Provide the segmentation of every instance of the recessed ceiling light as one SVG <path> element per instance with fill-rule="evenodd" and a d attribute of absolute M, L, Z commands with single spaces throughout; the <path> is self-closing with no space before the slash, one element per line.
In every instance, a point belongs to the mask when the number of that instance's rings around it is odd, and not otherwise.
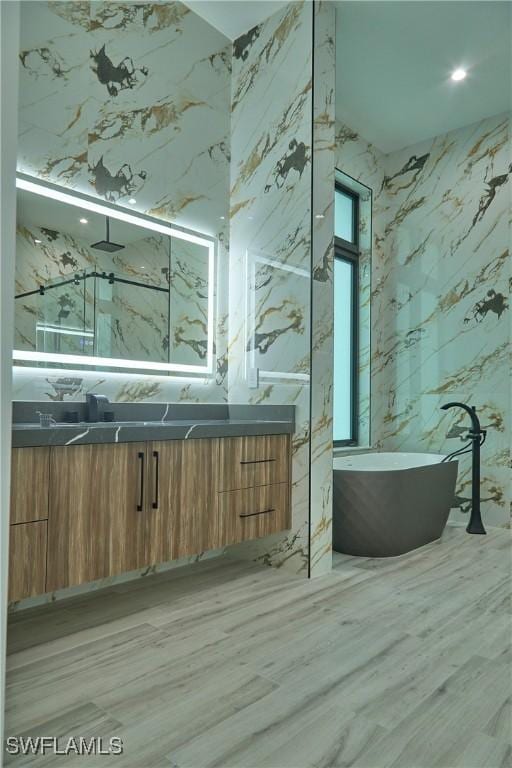
<path fill-rule="evenodd" d="M 128 202 L 131 205 L 135 205 L 137 201 L 136 200 L 135 198 L 130 198 Z"/>
<path fill-rule="evenodd" d="M 315 217 L 317 219 L 323 219 L 325 218 L 324 214 L 316 214 Z"/>
<path fill-rule="evenodd" d="M 41 244 L 41 239 L 35 238 L 34 239 L 34 243 L 37 244 Z"/>
<path fill-rule="evenodd" d="M 87 224 L 88 222 L 89 221 L 85 218 L 80 218 L 79 221 L 81 224 Z"/>
<path fill-rule="evenodd" d="M 219 216 L 220 220 L 225 220 L 225 216 L 220 216 L 220 218 Z"/>
<path fill-rule="evenodd" d="M 466 70 L 462 68 L 456 68 L 451 75 L 451 79 L 454 81 L 460 81 L 466 78 L 467 74 Z"/>

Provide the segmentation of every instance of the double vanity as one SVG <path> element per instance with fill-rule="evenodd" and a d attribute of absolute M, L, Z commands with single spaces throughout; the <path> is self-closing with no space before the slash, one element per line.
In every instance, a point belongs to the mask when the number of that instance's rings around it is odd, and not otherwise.
<path fill-rule="evenodd" d="M 10 602 L 216 549 L 290 528 L 291 436 L 294 429 L 294 406 L 204 405 L 136 403 L 108 404 L 110 422 L 86 420 L 91 416 L 85 403 L 15 402 L 13 409 L 13 436 L 9 584 Z M 52 411 L 52 427 L 40 427 L 38 412 Z"/>

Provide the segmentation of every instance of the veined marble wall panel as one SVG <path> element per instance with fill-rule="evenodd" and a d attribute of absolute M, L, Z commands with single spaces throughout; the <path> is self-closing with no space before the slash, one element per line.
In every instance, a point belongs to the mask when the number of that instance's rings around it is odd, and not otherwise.
<path fill-rule="evenodd" d="M 36 369 L 16 365 L 14 369 L 14 400 L 83 401 L 88 391 L 106 395 L 111 402 L 168 402 L 213 403 L 227 401 L 218 395 L 218 391 L 212 387 L 210 377 L 142 376 L 140 374 L 104 372 L 82 370 Z M 168 394 L 171 399 L 167 400 Z"/>
<path fill-rule="evenodd" d="M 330 2 L 316 2 L 315 6 L 314 31 L 313 140 L 312 298 L 311 399 L 311 454 L 310 575 L 316 576 L 330 571 L 332 566 L 332 536 L 333 382 L 334 248 L 335 136 L 335 9 Z"/>
<path fill-rule="evenodd" d="M 372 271 L 372 445 L 391 450 L 450 452 L 460 447 L 467 423 L 462 413 L 438 410 L 451 399 L 476 404 L 489 437 L 482 451 L 482 512 L 488 525 L 508 525 L 510 502 L 510 435 L 511 431 L 510 360 L 511 337 L 510 312 L 510 116 L 499 115 L 386 156 L 344 127 L 338 129 L 338 157 L 343 156 L 344 169 L 377 191 L 374 201 L 374 247 Z M 456 505 L 452 518 L 466 522 L 470 493 L 470 457 L 461 457 Z"/>
<path fill-rule="evenodd" d="M 18 170 L 43 177 L 64 185 L 87 189 L 89 184 L 87 163 L 88 129 L 92 123 L 97 106 L 90 91 L 91 82 L 89 34 L 90 18 L 90 3 L 54 3 L 30 2 L 21 3 L 20 43 L 18 154 L 17 163 Z"/>
<path fill-rule="evenodd" d="M 20 85 L 18 170 L 124 205 L 134 196 L 137 209 L 218 238 L 215 347 L 217 366 L 214 376 L 189 385 L 200 400 L 217 401 L 226 400 L 227 350 L 227 273 L 228 241 L 226 223 L 229 206 L 229 177 L 231 45 L 224 36 L 179 2 L 154 3 L 92 2 L 22 2 L 20 65 Z M 162 392 L 161 377 L 154 377 L 154 387 L 167 402 L 182 397 L 182 383 L 168 376 Z M 200 354 L 190 323 L 179 343 L 187 360 Z M 47 386 L 34 371 L 34 398 Z M 152 377 L 140 377 L 140 392 L 152 387 Z M 15 374 L 14 397 L 20 397 Z M 26 397 L 26 382 L 21 386 Z"/>
<path fill-rule="evenodd" d="M 170 360 L 180 364 L 205 365 L 207 360 L 209 273 L 209 253 L 207 247 L 176 238 L 171 238 L 170 302 Z"/>
<path fill-rule="evenodd" d="M 229 402 L 288 403 L 296 405 L 296 431 L 293 442 L 292 495 L 293 527 L 288 534 L 264 539 L 236 548 L 236 553 L 276 566 L 307 574 L 308 566 L 309 461 L 310 409 L 309 405 L 310 345 L 312 88 L 312 4 L 293 1 L 282 10 L 236 40 L 233 48 L 231 168 Z M 249 389 L 248 372 L 251 366 L 261 369 L 257 389 Z"/>
<path fill-rule="evenodd" d="M 140 210 L 213 235 L 217 233 L 219 216 L 226 215 L 229 151 L 230 48 L 225 37 L 180 2 L 159 3 L 83 2 L 23 2 L 22 6 L 20 66 L 20 130 L 19 169 L 109 200 L 125 203 L 134 195 Z"/>
<path fill-rule="evenodd" d="M 381 346 L 375 350 L 374 364 L 380 392 L 389 391 L 387 402 L 382 403 L 380 441 L 387 447 L 416 451 L 428 444 L 431 450 L 455 450 L 460 444 L 460 429 L 466 422 L 453 411 L 447 415 L 437 409 L 444 402 L 458 398 L 476 405 L 489 436 L 482 450 L 482 506 L 484 519 L 492 526 L 509 523 L 509 485 L 506 471 L 510 447 L 510 289 L 511 267 L 509 248 L 510 230 L 510 116 L 498 115 L 386 157 L 384 187 L 389 203 L 389 213 L 382 244 L 389 257 L 383 270 L 381 300 L 389 309 L 381 314 Z M 457 520 L 467 520 L 467 500 L 470 496 L 469 456 L 460 459 Z"/>

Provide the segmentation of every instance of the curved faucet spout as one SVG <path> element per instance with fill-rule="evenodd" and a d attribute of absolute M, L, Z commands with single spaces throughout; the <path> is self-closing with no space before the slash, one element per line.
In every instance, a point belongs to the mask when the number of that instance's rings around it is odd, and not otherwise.
<path fill-rule="evenodd" d="M 469 406 L 465 403 L 453 401 L 441 406 L 441 410 L 447 410 L 454 407 L 458 407 L 467 412 L 471 419 L 472 425 L 472 429 L 468 436 L 471 440 L 472 448 L 472 499 L 470 520 L 466 529 L 467 533 L 485 535 L 486 533 L 481 517 L 480 504 L 480 448 L 485 439 L 486 431 L 481 429 L 480 422 L 476 412 L 476 406 Z"/>
<path fill-rule="evenodd" d="M 454 401 L 455 402 L 450 402 L 441 406 L 441 410 L 447 410 L 454 407 L 458 407 L 461 408 L 467 412 L 471 419 L 472 425 L 472 431 L 475 435 L 477 434 L 481 434 L 481 428 L 479 419 L 477 415 L 475 406 L 469 406 L 465 403 Z"/>

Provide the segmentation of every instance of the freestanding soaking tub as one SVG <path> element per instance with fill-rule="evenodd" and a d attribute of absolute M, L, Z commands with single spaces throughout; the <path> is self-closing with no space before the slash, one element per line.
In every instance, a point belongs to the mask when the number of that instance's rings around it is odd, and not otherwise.
<path fill-rule="evenodd" d="M 386 557 L 400 555 L 440 538 L 445 527 L 454 497 L 458 466 L 458 461 L 441 462 L 444 456 L 435 454 L 409 453 L 379 453 L 375 452 L 334 458 L 333 505 L 333 547 L 336 551 L 355 556 Z"/>

